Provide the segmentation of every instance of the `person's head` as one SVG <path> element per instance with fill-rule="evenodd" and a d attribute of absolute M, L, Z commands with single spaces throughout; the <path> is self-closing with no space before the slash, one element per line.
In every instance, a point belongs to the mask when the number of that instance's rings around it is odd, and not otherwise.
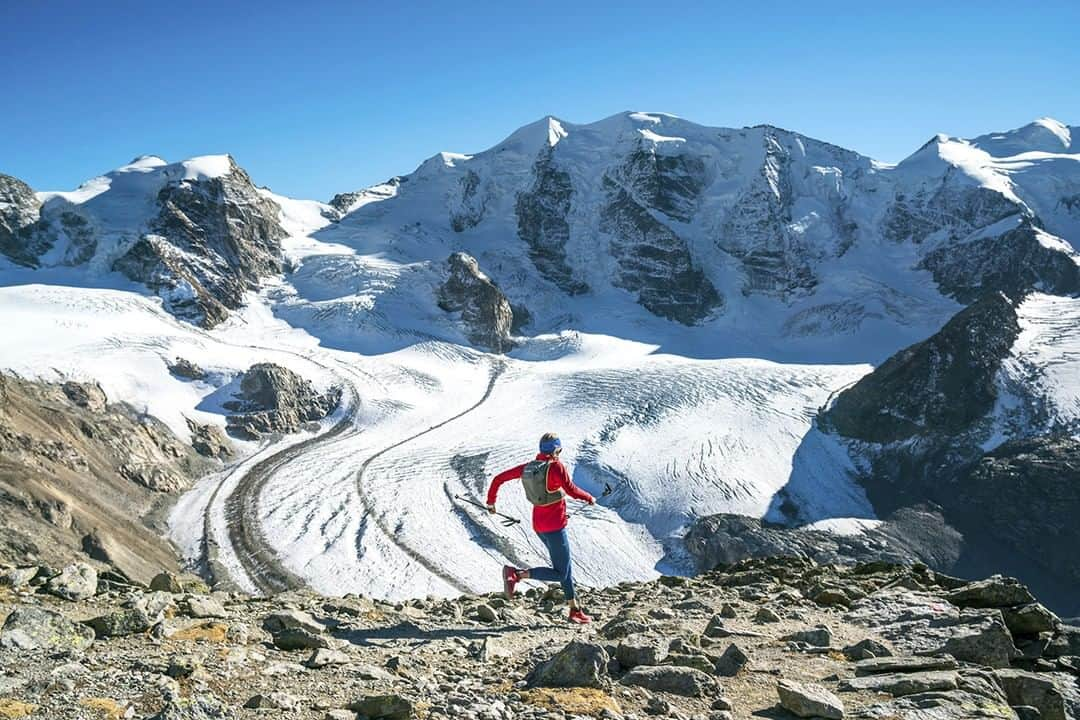
<path fill-rule="evenodd" d="M 559 455 L 562 449 L 561 442 L 557 435 L 549 432 L 544 434 L 540 440 L 539 447 L 539 451 L 544 454 L 555 456 Z"/>

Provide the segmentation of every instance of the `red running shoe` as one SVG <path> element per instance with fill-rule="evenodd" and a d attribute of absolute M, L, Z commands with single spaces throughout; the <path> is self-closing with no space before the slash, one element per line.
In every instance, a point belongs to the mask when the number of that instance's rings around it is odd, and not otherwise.
<path fill-rule="evenodd" d="M 587 615 L 579 608 L 570 609 L 568 620 L 571 622 L 579 624 L 587 624 L 591 622 L 591 618 Z"/>
<path fill-rule="evenodd" d="M 505 595 L 508 600 L 513 600 L 516 585 L 520 579 L 517 570 L 510 566 L 504 566 L 503 570 L 504 590 Z"/>

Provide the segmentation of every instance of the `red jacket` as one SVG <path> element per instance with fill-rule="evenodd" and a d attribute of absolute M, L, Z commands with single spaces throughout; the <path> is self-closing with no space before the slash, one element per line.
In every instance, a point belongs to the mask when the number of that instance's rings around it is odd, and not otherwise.
<path fill-rule="evenodd" d="M 567 496 L 583 501 L 589 501 L 593 499 L 591 495 L 578 487 L 573 483 L 565 466 L 559 459 L 543 454 L 537 454 L 536 460 L 549 460 L 550 464 L 547 479 L 547 489 L 552 492 L 562 489 Z M 539 533 L 555 532 L 567 527 L 567 516 L 565 499 L 550 505 L 533 507 L 532 519 L 534 530 Z M 487 505 L 494 505 L 500 486 L 508 481 L 522 478 L 524 464 L 509 469 L 495 476 L 487 494 Z"/>

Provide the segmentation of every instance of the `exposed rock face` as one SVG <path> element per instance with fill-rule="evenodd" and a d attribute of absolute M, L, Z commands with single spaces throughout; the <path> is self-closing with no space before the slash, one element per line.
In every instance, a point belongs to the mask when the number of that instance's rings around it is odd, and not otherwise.
<path fill-rule="evenodd" d="M 960 312 L 932 337 L 897 353 L 851 388 L 840 394 L 831 408 L 822 418 L 822 422 L 846 437 L 877 443 L 890 443 L 925 436 L 962 433 L 991 410 L 998 394 L 994 381 L 996 373 L 1019 333 L 1014 303 L 1004 295 L 994 293 L 985 296 Z"/>
<path fill-rule="evenodd" d="M 489 196 L 485 188 L 481 187 L 481 178 L 477 173 L 469 171 L 458 182 L 458 195 L 452 202 L 452 208 L 450 214 L 450 226 L 456 232 L 461 232 L 468 228 L 475 227 L 483 219 Z"/>
<path fill-rule="evenodd" d="M 936 335 L 897 354 L 836 398 L 831 408 L 819 418 L 820 425 L 854 441 L 850 446 L 867 470 L 858 477 L 879 515 L 926 502 L 939 506 L 946 522 L 963 536 L 960 554 L 950 566 L 935 558 L 923 558 L 941 570 L 970 575 L 1000 570 L 1016 573 L 1054 603 L 1072 603 L 1060 606 L 1065 613 L 1079 612 L 1071 591 L 1080 580 L 1080 562 L 1068 549 L 1080 542 L 1080 531 L 1070 519 L 1080 512 L 1080 444 L 1068 437 L 1017 437 L 988 452 L 983 449 L 992 431 L 991 418 L 1001 391 L 999 373 L 1020 331 L 1013 301 L 998 293 L 986 295 L 956 315 Z"/>
<path fill-rule="evenodd" d="M 70 382 L 59 384 L 36 383 L 0 374 L 0 515 L 0 560 L 46 562 L 62 568 L 77 558 L 86 559 L 85 553 L 116 566 L 131 578 L 146 580 L 163 567 L 176 567 L 176 554 L 156 529 L 145 526 L 139 518 L 149 517 L 163 494 L 178 492 L 211 467 L 174 436 L 163 424 L 122 404 L 110 404 L 98 384 Z"/>
<path fill-rule="evenodd" d="M 467 328 L 470 342 L 482 348 L 497 352 L 505 352 L 513 347 L 510 337 L 514 321 L 514 313 L 505 295 L 489 278 L 480 271 L 477 261 L 465 253 L 458 252 L 452 254 L 447 261 L 449 276 L 438 290 L 438 304 L 444 311 L 461 313 L 461 319 Z"/>
<path fill-rule="evenodd" d="M 611 253 L 618 263 L 619 271 L 613 281 L 616 286 L 637 293 L 639 303 L 656 315 L 690 325 L 702 320 L 716 307 L 722 305 L 722 299 L 700 268 L 695 268 L 686 244 L 675 232 L 657 220 L 644 208 L 633 200 L 629 193 L 609 180 L 606 184 L 609 191 L 609 200 L 600 214 L 600 229 L 612 237 Z"/>
<path fill-rule="evenodd" d="M 194 450 L 205 457 L 218 459 L 224 461 L 230 459 L 234 454 L 233 446 L 220 426 L 211 424 L 200 424 L 188 418 L 187 423 L 191 433 L 191 445 Z"/>
<path fill-rule="evenodd" d="M 166 183 L 156 197 L 160 210 L 143 236 L 121 257 L 114 262 L 113 268 L 146 285 L 164 298 L 167 310 L 178 316 L 206 327 L 212 327 L 228 316 L 228 310 L 240 307 L 244 292 L 256 288 L 260 278 L 281 272 L 280 242 L 287 234 L 278 222 L 279 209 L 277 204 L 257 193 L 246 172 L 229 159 L 230 171 L 221 177 L 176 180 Z"/>
<path fill-rule="evenodd" d="M 34 225 L 39 218 L 41 204 L 33 191 L 28 185 L 17 178 L 0 173 L 0 252 L 18 264 L 35 266 L 37 255 L 45 248 L 34 243 L 32 236 Z"/>
<path fill-rule="evenodd" d="M 931 271 L 941 290 L 963 302 L 970 302 L 986 292 L 995 290 L 1016 297 L 1033 288 L 1056 294 L 1071 294 L 1080 290 L 1080 266 L 1069 256 L 1042 243 L 1037 235 L 1041 232 L 1027 219 L 1016 228 L 995 237 L 984 238 L 942 247 L 927 254 L 920 265 Z"/>
<path fill-rule="evenodd" d="M 569 173 L 558 168 L 554 160 L 552 148 L 547 146 L 538 157 L 533 168 L 533 183 L 531 188 L 517 196 L 515 208 L 519 237 L 528 245 L 530 258 L 543 276 L 570 295 L 576 295 L 588 292 L 588 285 L 575 277 L 574 268 L 567 262 L 566 245 L 570 237 L 570 225 L 568 219 L 570 213 L 573 189 Z"/>
<path fill-rule="evenodd" d="M 746 277 L 743 293 L 749 294 L 757 292 L 785 296 L 811 288 L 817 283 L 806 250 L 795 245 L 787 227 L 791 220 L 792 193 L 790 173 L 790 153 L 772 129 L 766 129 L 763 135 L 764 162 L 730 210 L 721 228 L 717 242 L 721 248 L 741 261 Z"/>
<path fill-rule="evenodd" d="M 237 400 L 226 403 L 226 409 L 235 414 L 228 416 L 228 433 L 246 439 L 256 439 L 266 433 L 290 433 L 300 431 L 306 424 L 323 419 L 337 407 L 341 397 L 341 388 L 334 388 L 320 395 L 308 381 L 286 368 L 270 363 L 261 363 L 252 366 L 243 376 L 241 382 L 241 392 Z"/>
<path fill-rule="evenodd" d="M 946 171 L 945 175 L 937 181 L 928 178 L 926 185 L 910 195 L 900 191 L 888 206 L 882 222 L 882 231 L 885 238 L 894 242 L 910 242 L 921 244 L 935 233 L 946 232 L 955 237 L 967 236 L 977 229 L 990 225 L 1009 216 L 1023 213 L 1023 208 L 993 189 L 967 184 L 959 173 Z M 939 142 L 936 138 L 923 149 Z"/>
<path fill-rule="evenodd" d="M 670 217 L 683 222 L 690 221 L 697 209 L 699 197 L 706 184 L 706 166 L 701 158 L 691 154 L 661 154 L 647 143 L 641 142 L 636 150 L 628 154 L 624 162 L 612 173 L 612 177 L 631 194 L 635 202 L 663 213 Z"/>

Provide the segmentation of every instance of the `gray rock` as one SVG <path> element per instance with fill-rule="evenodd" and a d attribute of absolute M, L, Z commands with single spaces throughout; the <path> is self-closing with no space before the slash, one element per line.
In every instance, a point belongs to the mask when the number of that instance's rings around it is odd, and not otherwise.
<path fill-rule="evenodd" d="M 716 674 L 727 677 L 735 676 L 741 670 L 749 663 L 749 657 L 737 644 L 731 644 L 716 662 L 715 669 Z"/>
<path fill-rule="evenodd" d="M 213 597 L 196 595 L 188 597 L 184 603 L 187 616 L 194 618 L 224 618 L 229 615 L 221 603 Z"/>
<path fill-rule="evenodd" d="M 331 647 L 330 639 L 322 635 L 318 635 L 298 627 L 290 627 L 271 634 L 273 643 L 278 649 L 287 650 L 327 649 Z"/>
<path fill-rule="evenodd" d="M 413 716 L 413 703 L 409 699 L 397 694 L 367 696 L 350 704 L 349 709 L 361 716 L 374 720 L 407 720 Z"/>
<path fill-rule="evenodd" d="M 529 684 L 533 686 L 550 687 L 601 687 L 602 683 L 601 678 L 608 665 L 609 659 L 608 653 L 599 645 L 573 640 L 551 658 L 534 669 L 529 678 Z"/>
<path fill-rule="evenodd" d="M 781 706 L 790 712 L 800 717 L 815 717 L 826 718 L 830 720 L 842 720 L 845 712 L 844 704 L 838 697 L 819 685 L 798 682 L 781 679 L 776 686 Z"/>
<path fill-rule="evenodd" d="M 774 611 L 767 607 L 761 607 L 755 614 L 753 620 L 758 623 L 772 623 L 779 622 L 782 618 Z"/>
<path fill-rule="evenodd" d="M 699 670 L 689 667 L 665 665 L 661 666 L 643 666 L 635 668 L 623 676 L 620 681 L 624 685 L 643 687 L 652 691 L 667 692 L 688 697 L 700 697 L 716 687 L 716 682 L 711 676 Z"/>
<path fill-rule="evenodd" d="M 311 656 L 305 664 L 310 668 L 317 669 L 333 665 L 341 665 L 348 664 L 351 660 L 350 656 L 343 652 L 327 648 L 320 648 L 315 650 Z"/>
<path fill-rule="evenodd" d="M 198 657 L 188 654 L 184 654 L 171 657 L 165 674 L 170 677 L 176 679 L 188 678 L 194 675 L 202 666 L 202 661 Z"/>
<path fill-rule="evenodd" d="M 724 627 L 724 619 L 721 615 L 716 614 L 709 620 L 703 633 L 704 636 L 711 638 L 720 638 L 729 637 L 731 633 Z"/>
<path fill-rule="evenodd" d="M 1063 625 L 1058 629 L 1050 643 L 1044 652 L 1044 656 L 1051 658 L 1067 656 L 1080 656 L 1080 627 L 1069 625 Z"/>
<path fill-rule="evenodd" d="M 273 613 L 265 617 L 262 624 L 264 629 L 273 634 L 292 629 L 299 629 L 314 634 L 319 634 L 325 632 L 326 626 L 306 612 L 298 610 L 281 610 Z"/>
<path fill-rule="evenodd" d="M 89 620 L 84 623 L 91 627 L 99 638 L 119 637 L 144 632 L 150 629 L 153 622 L 143 610 L 138 608 L 131 608 L 115 611 Z"/>
<path fill-rule="evenodd" d="M 497 622 L 500 618 L 498 613 L 490 605 L 482 604 L 475 609 L 480 620 L 487 623 Z"/>
<path fill-rule="evenodd" d="M 872 639 L 868 638 L 844 647 L 842 651 L 847 658 L 851 660 L 863 660 L 873 658 L 883 658 L 891 656 L 892 652 L 884 645 Z"/>
<path fill-rule="evenodd" d="M 932 657 L 924 656 L 902 656 L 890 657 L 886 656 L 859 661 L 855 665 L 855 671 L 857 675 L 866 675 L 882 673 L 896 673 L 938 670 L 953 670 L 957 668 L 958 664 L 955 659 L 949 656 Z"/>
<path fill-rule="evenodd" d="M 1028 589 L 1016 579 L 997 575 L 971 583 L 946 594 L 946 600 L 960 607 L 985 608 L 1002 608 L 1033 603 L 1034 599 Z"/>
<path fill-rule="evenodd" d="M 11 568 L 0 574 L 0 586 L 6 586 L 16 590 L 28 586 L 38 573 L 38 568 L 35 566 L 18 568 L 20 567 Z"/>
<path fill-rule="evenodd" d="M 953 690 L 957 688 L 957 675 L 955 671 L 924 671 L 922 672 L 912 672 L 877 674 L 852 678 L 842 681 L 840 685 L 840 690 L 853 691 L 864 690 L 889 693 L 895 696 L 900 696 L 932 691 Z"/>
<path fill-rule="evenodd" d="M 86 563 L 76 562 L 64 568 L 61 574 L 49 580 L 46 586 L 48 592 L 58 597 L 72 601 L 80 601 L 94 596 L 97 592 L 98 576 L 97 571 Z"/>
<path fill-rule="evenodd" d="M 191 445 L 196 452 L 205 457 L 214 458 L 224 461 L 234 457 L 234 448 L 222 428 L 215 424 L 200 424 L 188 418 L 187 424 L 191 434 Z"/>
<path fill-rule="evenodd" d="M 1010 705 L 1016 706 L 1025 705 L 1038 708 L 1042 720 L 1066 720 L 1067 715 L 1064 695 L 1051 676 L 1008 668 L 996 670 L 995 674 L 1005 692 Z"/>
<path fill-rule="evenodd" d="M 361 664 L 354 667 L 353 671 L 357 677 L 363 680 L 376 681 L 391 681 L 395 679 L 395 675 L 386 670 L 376 666 L 368 664 Z"/>
<path fill-rule="evenodd" d="M 0 630 L 0 647 L 21 650 L 53 649 L 68 650 L 84 650 L 92 644 L 95 636 L 92 629 L 69 620 L 57 612 L 35 607 L 18 607 L 9 614 Z"/>
<path fill-rule="evenodd" d="M 1029 635 L 1054 631 L 1060 623 L 1058 617 L 1038 602 L 1014 607 L 1002 609 L 1003 619 L 1010 632 L 1016 635 Z"/>
<path fill-rule="evenodd" d="M 829 647 L 832 642 L 832 634 L 830 628 L 823 626 L 819 626 L 813 629 L 798 631 L 786 635 L 781 639 L 791 642 L 803 642 L 815 647 Z"/>
<path fill-rule="evenodd" d="M 152 578 L 149 588 L 154 591 L 176 594 L 184 593 L 184 588 L 180 578 L 175 574 L 167 571 L 163 571 Z"/>
<path fill-rule="evenodd" d="M 268 694 L 257 694 L 252 697 L 244 704 L 243 708 L 254 709 L 264 709 L 295 710 L 299 705 L 299 701 L 295 696 L 282 692 L 272 692 Z"/>
<path fill-rule="evenodd" d="M 183 697 L 175 693 L 169 693 L 164 706 L 161 711 L 147 720 L 229 720 L 233 715 L 224 708 L 218 700 L 212 696 L 201 694 L 193 694 L 187 697 Z"/>
<path fill-rule="evenodd" d="M 617 615 L 600 629 L 600 635 L 605 638 L 614 640 L 632 635 L 645 633 L 650 629 L 652 624 L 638 613 L 624 611 Z"/>
<path fill-rule="evenodd" d="M 735 606 L 731 603 L 724 602 L 721 606 L 719 614 L 721 618 L 732 619 L 737 618 L 737 611 Z"/>
<path fill-rule="evenodd" d="M 1011 635 L 1005 626 L 999 611 L 970 612 L 962 615 L 958 624 L 950 629 L 950 637 L 930 654 L 948 654 L 959 660 L 999 668 L 1008 667 L 1012 659 L 1018 654 Z"/>
<path fill-rule="evenodd" d="M 661 638 L 651 637 L 643 635 L 632 635 L 623 639 L 617 647 L 615 656 L 621 666 L 625 669 L 630 669 L 640 665 L 648 666 L 660 664 L 668 654 L 669 643 Z"/>

